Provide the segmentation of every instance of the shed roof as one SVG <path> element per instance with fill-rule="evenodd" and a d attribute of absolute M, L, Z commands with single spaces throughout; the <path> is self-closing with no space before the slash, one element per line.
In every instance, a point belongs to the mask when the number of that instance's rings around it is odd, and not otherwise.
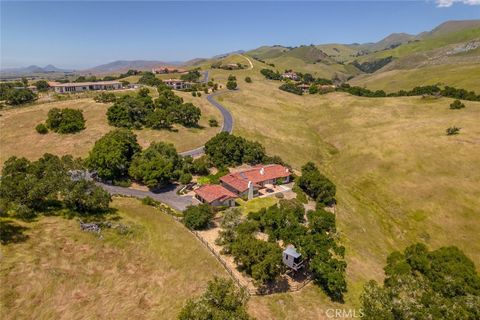
<path fill-rule="evenodd" d="M 289 246 L 283 251 L 286 255 L 293 256 L 295 258 L 297 258 L 301 256 L 301 254 L 296 251 L 295 247 L 291 246 Z"/>

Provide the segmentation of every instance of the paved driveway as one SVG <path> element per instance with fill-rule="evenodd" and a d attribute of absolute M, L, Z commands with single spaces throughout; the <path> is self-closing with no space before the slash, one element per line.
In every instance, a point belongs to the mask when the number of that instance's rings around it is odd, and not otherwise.
<path fill-rule="evenodd" d="M 176 185 L 171 185 L 161 189 L 153 191 L 146 191 L 116 186 L 111 185 L 98 182 L 96 183 L 112 195 L 123 195 L 136 197 L 140 198 L 144 198 L 148 196 L 156 200 L 166 204 L 171 207 L 177 210 L 182 211 L 186 209 L 186 207 L 192 204 L 192 197 L 188 195 L 182 196 L 177 194 L 177 190 L 181 187 Z"/>

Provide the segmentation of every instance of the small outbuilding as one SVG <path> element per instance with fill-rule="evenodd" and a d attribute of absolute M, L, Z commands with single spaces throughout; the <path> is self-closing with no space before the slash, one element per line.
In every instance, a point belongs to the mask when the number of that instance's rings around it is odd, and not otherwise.
<path fill-rule="evenodd" d="M 295 247 L 290 245 L 283 251 L 282 258 L 283 263 L 290 268 L 296 271 L 303 267 L 303 262 L 302 257 L 300 253 L 296 251 Z"/>

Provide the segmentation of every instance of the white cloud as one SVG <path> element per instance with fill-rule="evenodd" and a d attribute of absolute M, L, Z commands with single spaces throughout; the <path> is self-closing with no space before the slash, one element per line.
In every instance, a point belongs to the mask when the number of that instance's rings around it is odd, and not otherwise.
<path fill-rule="evenodd" d="M 462 3 L 466 5 L 480 5 L 480 0 L 436 0 L 437 6 L 440 7 L 449 7 L 453 5 L 455 3 Z"/>

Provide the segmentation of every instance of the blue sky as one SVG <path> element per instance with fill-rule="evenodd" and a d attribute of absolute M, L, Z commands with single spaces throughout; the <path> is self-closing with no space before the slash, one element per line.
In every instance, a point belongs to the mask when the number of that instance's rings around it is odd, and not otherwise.
<path fill-rule="evenodd" d="M 370 42 L 377 41 L 393 32 L 405 32 L 414 34 L 428 30 L 447 20 L 480 19 L 480 6 L 474 4 L 480 0 L 433 0 L 429 1 L 398 1 L 368 2 L 361 1 L 313 2 L 235 2 L 231 1 L 221 2 L 125 2 L 102 1 L 92 2 L 81 1 L 71 2 L 39 2 L 1 1 L 1 68 L 24 66 L 32 64 L 42 65 L 51 64 L 66 68 L 85 68 L 112 61 L 141 59 L 171 61 L 180 61 L 200 57 L 207 57 L 241 49 L 248 50 L 263 45 L 279 44 L 293 46 L 304 44 Z"/>

